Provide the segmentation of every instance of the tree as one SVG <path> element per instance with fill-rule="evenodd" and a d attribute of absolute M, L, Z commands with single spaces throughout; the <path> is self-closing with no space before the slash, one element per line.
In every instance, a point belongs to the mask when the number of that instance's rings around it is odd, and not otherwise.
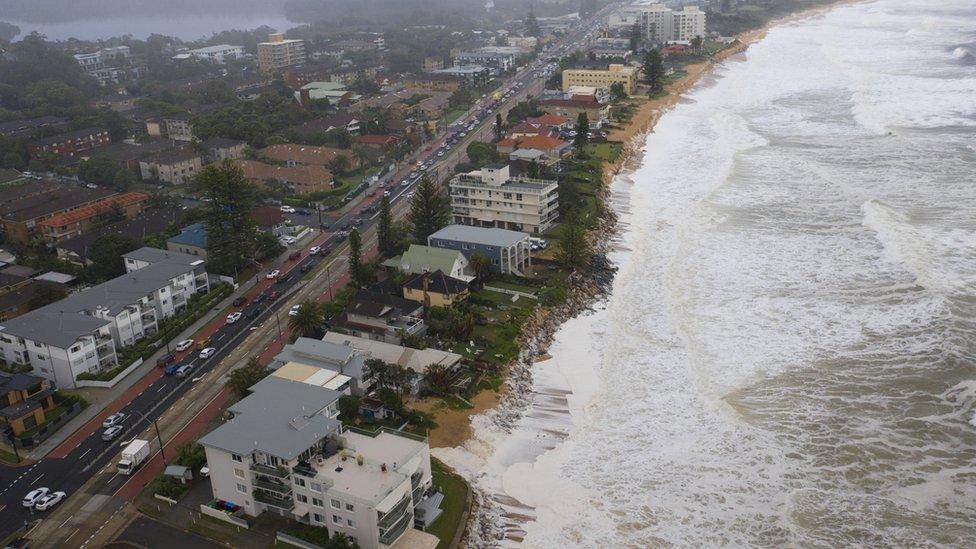
<path fill-rule="evenodd" d="M 627 98 L 628 96 L 627 92 L 623 83 L 621 82 L 614 82 L 610 87 L 609 91 L 613 102 L 617 102 Z"/>
<path fill-rule="evenodd" d="M 371 358 L 364 361 L 363 372 L 363 379 L 373 381 L 378 389 L 384 389 L 391 385 L 391 375 L 392 377 L 391 365 L 380 359 Z"/>
<path fill-rule="evenodd" d="M 321 333 L 324 320 L 322 312 L 317 303 L 311 300 L 306 300 L 300 304 L 298 309 L 295 315 L 289 317 L 288 325 L 291 330 L 303 337 L 316 337 Z"/>
<path fill-rule="evenodd" d="M 352 422 L 359 414 L 361 399 L 358 397 L 350 395 L 341 395 L 338 400 L 339 419 L 346 422 Z"/>
<path fill-rule="evenodd" d="M 488 257 L 480 253 L 476 253 L 471 256 L 469 265 L 477 279 L 482 284 L 487 281 L 491 274 L 491 270 L 490 269 L 491 263 Z"/>
<path fill-rule="evenodd" d="M 537 179 L 540 178 L 541 170 L 539 163 L 533 158 L 529 163 L 527 169 L 527 174 L 529 178 L 533 178 Z"/>
<path fill-rule="evenodd" d="M 445 365 L 436 363 L 428 365 L 422 378 L 423 385 L 426 390 L 435 394 L 444 395 L 450 392 L 452 379 L 451 370 Z"/>
<path fill-rule="evenodd" d="M 642 40 L 642 33 L 641 26 L 639 22 L 636 21 L 631 29 L 629 36 L 629 45 L 631 53 L 636 53 L 639 47 Z"/>
<path fill-rule="evenodd" d="M 65 298 L 68 294 L 67 291 L 58 286 L 47 284 L 39 284 L 28 301 L 28 306 L 30 310 L 36 309 Z"/>
<path fill-rule="evenodd" d="M 557 259 L 564 267 L 575 270 L 585 267 L 589 260 L 590 254 L 590 248 L 586 237 L 586 233 L 585 229 L 578 219 L 568 219 L 563 225 L 559 237 L 557 255 Z"/>
<path fill-rule="evenodd" d="M 589 124 L 587 114 L 584 112 L 580 112 L 577 119 L 575 130 L 576 134 L 573 140 L 573 145 L 576 150 L 577 155 L 583 156 L 585 148 L 589 141 Z"/>
<path fill-rule="evenodd" d="M 488 143 L 473 141 L 467 146 L 465 151 L 471 163 L 478 167 L 493 163 L 498 161 L 498 154 L 494 146 Z"/>
<path fill-rule="evenodd" d="M 120 168 L 119 164 L 115 161 L 108 157 L 103 155 L 96 155 L 88 160 L 82 161 L 79 166 L 78 173 L 80 179 L 86 182 L 91 183 L 108 186 L 113 184 L 116 175 Z"/>
<path fill-rule="evenodd" d="M 414 370 L 394 364 L 390 364 L 390 381 L 400 400 L 406 395 L 410 393 L 411 388 L 418 375 Z"/>
<path fill-rule="evenodd" d="M 358 229 L 353 229 L 350 233 L 348 238 L 349 244 L 349 252 L 348 261 L 350 278 L 353 284 L 357 286 L 361 286 L 363 281 L 362 248 L 361 236 Z"/>
<path fill-rule="evenodd" d="M 255 201 L 256 189 L 245 177 L 241 169 L 228 161 L 221 164 L 212 164 L 204 168 L 196 178 L 195 183 L 196 190 L 206 202 L 204 223 L 207 229 L 207 263 L 209 271 L 229 276 L 235 275 L 254 260 L 258 232 L 250 214 Z"/>
<path fill-rule="evenodd" d="M 651 94 L 655 94 L 660 93 L 663 89 L 664 68 L 663 61 L 659 50 L 655 48 L 647 52 L 644 57 L 643 68 L 645 83 L 649 86 Z"/>
<path fill-rule="evenodd" d="M 269 373 L 265 366 L 261 365 L 255 357 L 251 357 L 248 361 L 245 366 L 234 370 L 229 374 L 226 385 L 236 392 L 238 398 L 244 398 L 250 394 L 250 387 L 266 377 Z"/>
<path fill-rule="evenodd" d="M 195 442 L 188 442 L 181 445 L 177 449 L 177 454 L 176 463 L 183 466 L 187 467 L 193 471 L 198 471 L 207 464 L 206 455 L 203 446 Z"/>
<path fill-rule="evenodd" d="M 333 173 L 341 175 L 349 171 L 351 165 L 349 159 L 345 155 L 337 154 L 329 161 L 328 166 Z"/>
<path fill-rule="evenodd" d="M 416 239 L 422 242 L 426 242 L 429 236 L 447 225 L 450 221 L 450 208 L 446 198 L 439 190 L 434 182 L 425 174 L 417 185 L 408 218 L 413 228 L 413 234 Z"/>
<path fill-rule="evenodd" d="M 526 36 L 537 37 L 541 35 L 541 29 L 534 12 L 534 8 L 531 4 L 530 7 L 529 12 L 524 22 Z"/>
<path fill-rule="evenodd" d="M 377 235 L 379 251 L 384 257 L 389 257 L 395 254 L 397 249 L 397 244 L 393 230 L 389 196 L 382 196 L 380 204 L 380 209 L 377 226 Z"/>
<path fill-rule="evenodd" d="M 9 151 L 4 154 L 2 160 L 2 167 L 17 170 L 23 170 L 27 165 L 27 163 L 21 155 L 13 151 Z"/>
<path fill-rule="evenodd" d="M 495 132 L 495 141 L 501 141 L 504 135 L 503 130 L 503 121 L 502 116 L 500 112 L 496 113 L 494 130 Z"/>
<path fill-rule="evenodd" d="M 115 189 L 121 192 L 127 191 L 132 185 L 136 183 L 136 178 L 130 170 L 126 168 L 120 168 L 114 176 L 112 184 Z"/>
<path fill-rule="evenodd" d="M 704 43 L 703 39 L 700 35 L 696 35 L 690 42 L 691 49 L 697 54 L 702 54 L 703 43 Z"/>
<path fill-rule="evenodd" d="M 89 278 L 93 281 L 102 281 L 121 276 L 125 271 L 122 255 L 140 247 L 139 241 L 123 235 L 115 234 L 106 234 L 96 238 L 91 245 L 88 256 L 92 264 L 88 269 Z"/>

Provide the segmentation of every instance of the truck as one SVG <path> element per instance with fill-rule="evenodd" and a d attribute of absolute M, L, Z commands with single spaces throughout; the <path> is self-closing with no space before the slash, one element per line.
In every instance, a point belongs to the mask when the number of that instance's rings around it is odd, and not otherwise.
<path fill-rule="evenodd" d="M 121 458 L 117 464 L 118 474 L 129 475 L 148 459 L 150 452 L 150 444 L 148 440 L 134 439 L 122 450 Z"/>

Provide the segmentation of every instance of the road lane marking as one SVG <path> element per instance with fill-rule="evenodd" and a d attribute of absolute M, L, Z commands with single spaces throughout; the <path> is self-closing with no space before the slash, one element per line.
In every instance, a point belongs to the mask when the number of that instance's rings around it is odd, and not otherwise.
<path fill-rule="evenodd" d="M 32 486 L 40 480 L 44 475 L 44 473 L 43 472 L 40 476 L 33 480 L 30 486 Z"/>
<path fill-rule="evenodd" d="M 159 389 L 155 392 L 161 392 L 167 388 L 168 387 L 164 384 L 165 385 L 161 385 Z"/>
<path fill-rule="evenodd" d="M 63 528 L 67 522 L 72 518 L 74 518 L 70 516 L 64 520 L 59 526 L 59 528 Z"/>
<path fill-rule="evenodd" d="M 77 528 L 64 540 L 66 542 L 77 533 L 80 529 L 80 528 L 81 527 Z"/>
<path fill-rule="evenodd" d="M 78 459 L 80 460 L 82 458 L 86 455 L 91 451 L 91 448 L 90 448 L 84 452 L 84 453 L 80 455 Z"/>

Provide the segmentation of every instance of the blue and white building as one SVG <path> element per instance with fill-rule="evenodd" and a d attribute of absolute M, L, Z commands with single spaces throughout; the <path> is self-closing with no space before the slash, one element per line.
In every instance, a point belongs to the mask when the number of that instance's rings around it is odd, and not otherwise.
<path fill-rule="evenodd" d="M 491 261 L 491 271 L 506 274 L 522 275 L 531 264 L 531 247 L 530 236 L 525 233 L 505 229 L 477 227 L 457 224 L 448 226 L 428 236 L 428 246 L 458 251 L 469 260 L 475 254 L 483 255 Z"/>

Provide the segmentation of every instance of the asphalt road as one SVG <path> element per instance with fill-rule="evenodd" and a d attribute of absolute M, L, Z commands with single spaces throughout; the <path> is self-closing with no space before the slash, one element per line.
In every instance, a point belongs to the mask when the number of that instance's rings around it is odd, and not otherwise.
<path fill-rule="evenodd" d="M 123 434 L 111 442 L 101 441 L 102 428 L 96 428 L 64 457 L 47 457 L 28 467 L 0 466 L 0 538 L 5 537 L 42 513 L 22 506 L 21 499 L 31 490 L 42 486 L 71 495 L 109 464 L 117 460 L 122 444 L 145 429 L 168 408 L 179 403 L 188 389 L 232 351 L 259 325 L 267 321 L 287 323 L 287 313 L 280 310 L 301 279 L 300 268 L 306 264 L 315 264 L 337 249 L 345 238 L 343 231 L 331 234 L 322 246 L 323 253 L 315 256 L 304 255 L 291 270 L 291 277 L 264 290 L 265 295 L 277 290 L 281 294 L 274 300 L 266 299 L 260 304 L 248 303 L 239 309 L 246 314 L 236 323 L 223 325 L 211 336 L 211 346 L 218 350 L 207 360 L 200 359 L 196 350 L 180 353 L 177 362 L 195 366 L 188 377 L 163 376 L 153 382 L 120 410 L 127 415 Z M 539 67 L 532 65 L 524 68 L 499 89 L 503 93 L 514 90 L 509 99 L 495 103 L 490 96 L 482 99 L 459 120 L 459 126 L 448 130 L 406 160 L 400 169 L 381 180 L 372 196 L 363 196 L 359 205 L 337 220 L 332 227 L 357 226 L 363 232 L 376 223 L 377 214 L 360 215 L 359 211 L 365 206 L 377 203 L 386 189 L 394 205 L 408 197 L 420 176 L 408 177 L 418 161 L 427 163 L 426 171 L 441 181 L 449 176 L 460 161 L 467 145 L 474 140 L 491 140 L 495 112 L 501 111 L 504 116 L 508 109 L 527 96 L 540 94 L 545 82 L 532 75 Z M 96 482 L 95 493 L 114 495 L 129 477 L 112 473 Z M 570 34 L 563 43 L 578 44 L 593 28 L 593 24 Z M 544 56 L 558 56 L 569 52 L 568 45 L 551 49 Z M 453 145 L 447 143 L 459 131 L 462 124 L 466 135 L 463 139 L 458 136 Z M 314 217 L 303 216 L 295 220 L 312 225 Z M 257 308 L 260 312 L 253 319 L 249 314 Z M 476 124 L 473 130 L 466 130 L 472 124 Z"/>

